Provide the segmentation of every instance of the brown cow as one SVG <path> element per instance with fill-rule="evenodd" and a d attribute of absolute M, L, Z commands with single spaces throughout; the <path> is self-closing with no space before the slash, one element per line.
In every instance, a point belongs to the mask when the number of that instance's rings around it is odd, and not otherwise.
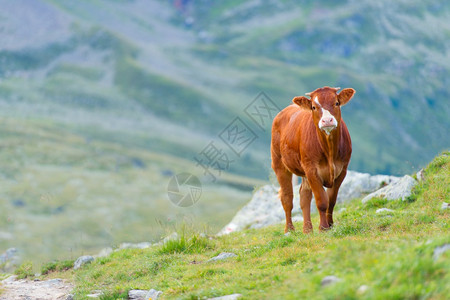
<path fill-rule="evenodd" d="M 280 187 L 280 196 L 286 217 L 285 233 L 294 229 L 291 218 L 291 213 L 293 205 L 292 173 L 302 177 L 302 182 L 300 188 L 300 204 L 303 215 L 303 232 L 308 233 L 312 231 L 312 225 L 310 215 L 310 206 L 313 192 L 320 217 L 320 223 L 319 230 L 327 230 L 333 223 L 333 209 L 335 205 L 339 188 L 346 175 L 348 165 L 350 160 L 352 149 L 350 136 L 347 128 L 341 117 L 341 111 L 340 107 L 346 104 L 353 97 L 355 90 L 350 88 L 344 89 L 337 95 L 339 88 L 324 87 L 307 94 L 312 99 L 302 96 L 296 97 L 291 101 L 295 102 L 281 111 L 274 119 L 272 129 L 271 153 L 272 161 L 272 167 L 276 174 Z M 327 191 L 324 190 L 323 186 L 327 187 Z"/>

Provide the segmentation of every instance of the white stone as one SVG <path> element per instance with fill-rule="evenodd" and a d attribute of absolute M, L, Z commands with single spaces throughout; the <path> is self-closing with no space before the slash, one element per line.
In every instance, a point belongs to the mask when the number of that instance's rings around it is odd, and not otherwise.
<path fill-rule="evenodd" d="M 96 293 L 94 294 L 88 294 L 87 297 L 90 298 L 98 298 L 103 294 L 101 293 Z"/>
<path fill-rule="evenodd" d="M 333 275 L 331 275 L 323 278 L 321 282 L 321 286 L 325 286 L 336 283 L 342 281 L 341 279 Z"/>
<path fill-rule="evenodd" d="M 369 288 L 369 286 L 367 285 L 362 285 L 358 288 L 357 293 L 359 295 L 361 295 L 365 293 Z"/>
<path fill-rule="evenodd" d="M 146 300 L 150 299 L 155 300 L 159 298 L 162 294 L 162 292 L 154 289 L 150 289 L 152 290 L 130 290 L 128 294 L 129 299 L 132 300 Z"/>
<path fill-rule="evenodd" d="M 119 246 L 119 248 L 120 250 L 125 249 L 145 249 L 151 247 L 152 244 L 149 242 L 142 242 L 138 243 L 121 243 Z"/>
<path fill-rule="evenodd" d="M 74 270 L 76 270 L 80 268 L 82 266 L 91 263 L 93 260 L 94 262 L 94 257 L 90 256 L 81 256 L 75 261 L 74 266 Z"/>
<path fill-rule="evenodd" d="M 434 260 L 438 260 L 441 255 L 446 252 L 450 250 L 450 244 L 445 244 L 441 246 L 435 248 L 433 254 L 433 258 Z"/>
<path fill-rule="evenodd" d="M 171 234 L 163 239 L 163 244 L 167 242 L 168 241 L 173 240 L 177 240 L 179 237 L 177 233 L 178 232 L 172 232 Z"/>
<path fill-rule="evenodd" d="M 362 199 L 362 202 L 365 203 L 371 199 L 377 197 L 384 198 L 388 200 L 393 200 L 400 199 L 405 200 L 409 195 L 410 197 L 413 187 L 418 183 L 415 179 L 408 175 L 406 175 L 400 179 L 400 180 L 386 186 L 368 195 Z"/>
<path fill-rule="evenodd" d="M 6 283 L 16 281 L 17 277 L 17 275 L 12 275 L 8 277 L 1 282 Z"/>
<path fill-rule="evenodd" d="M 150 289 L 152 290 L 149 290 L 145 297 L 146 300 L 149 299 L 155 300 L 159 298 L 163 293 L 162 291 L 158 291 L 154 289 Z"/>
<path fill-rule="evenodd" d="M 224 252 L 208 260 L 208 262 L 216 261 L 221 260 L 228 259 L 226 258 L 236 257 L 237 255 L 233 253 L 230 253 Z"/>
<path fill-rule="evenodd" d="M 377 214 L 385 212 L 394 212 L 394 210 L 386 208 L 380 208 L 376 210 L 376 212 Z"/>
<path fill-rule="evenodd" d="M 424 170 L 423 169 L 419 170 L 416 174 L 416 177 L 419 182 L 421 182 L 425 179 L 424 174 Z"/>
<path fill-rule="evenodd" d="M 445 202 L 443 202 L 441 206 L 441 210 L 449 209 L 450 208 L 450 204 Z"/>

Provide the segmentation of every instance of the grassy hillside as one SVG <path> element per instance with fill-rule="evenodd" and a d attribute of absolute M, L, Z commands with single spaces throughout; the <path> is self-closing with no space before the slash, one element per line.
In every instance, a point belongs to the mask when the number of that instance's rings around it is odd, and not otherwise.
<path fill-rule="evenodd" d="M 343 112 L 352 134 L 355 149 L 351 169 L 374 173 L 403 174 L 419 167 L 449 145 L 447 73 L 450 69 L 447 58 L 450 6 L 445 3 L 417 1 L 393 4 L 389 1 L 332 1 L 187 1 L 184 7 L 175 7 L 171 1 L 60 1 L 45 0 L 28 4 L 8 3 L 6 8 L 11 14 L 0 14 L 5 44 L 0 50 L 0 103 L 9 103 L 10 112 L 22 114 L 24 107 L 38 103 L 48 112 L 43 115 L 34 110 L 27 110 L 27 116 L 49 119 L 60 119 L 55 110 L 77 110 L 81 113 L 102 112 L 97 118 L 100 124 L 126 111 L 130 114 L 121 117 L 128 122 L 134 121 L 133 113 L 138 110 L 144 118 L 161 120 L 173 129 L 153 130 L 144 145 L 158 151 L 189 159 L 201 150 L 201 145 L 214 138 L 236 115 L 250 122 L 242 110 L 262 91 L 266 92 L 279 107 L 287 106 L 293 97 L 324 85 L 354 87 L 358 94 Z M 266 179 L 270 166 L 268 148 L 270 137 L 268 131 L 259 133 L 259 139 L 247 151 L 247 159 L 229 167 L 233 173 Z M 120 130 L 130 136 L 146 127 L 137 122 Z M 84 124 L 84 119 L 68 117 L 63 120 L 77 127 Z M 13 14 L 27 21 L 28 27 L 14 19 Z M 118 128 L 106 128 L 114 135 Z"/>
<path fill-rule="evenodd" d="M 209 224 L 212 232 L 225 223 L 250 196 L 250 191 L 270 176 L 269 125 L 260 130 L 243 110 L 263 90 L 280 108 L 290 104 L 292 97 L 324 85 L 352 87 L 358 90 L 354 100 L 342 110 L 352 135 L 354 150 L 350 169 L 375 173 L 403 174 L 418 169 L 443 149 L 448 149 L 450 118 L 448 102 L 450 7 L 448 3 L 415 1 L 392 3 L 388 1 L 283 1 L 185 1 L 185 6 L 175 8 L 174 1 L 159 0 L 147 1 L 83 0 L 73 1 L 37 0 L 33 1 L 3 1 L 0 15 L 0 200 L 0 252 L 10 247 L 18 247 L 24 256 L 39 261 L 52 257 L 73 258 L 79 254 L 124 241 L 153 240 L 165 230 L 157 223 L 165 219 L 170 225 L 186 218 Z M 255 131 L 257 138 L 240 157 L 230 157 L 234 162 L 216 184 L 210 184 L 192 158 L 212 141 L 226 149 L 218 135 L 235 117 L 239 117 Z M 166 187 L 172 173 L 186 171 L 197 174 L 205 185 L 201 203 L 190 209 L 173 208 L 166 198 Z"/>
<path fill-rule="evenodd" d="M 202 172 L 192 162 L 168 155 L 106 141 L 88 139 L 82 135 L 73 133 L 73 128 L 37 120 L 19 121 L 13 118 L 4 118 L 0 131 L 0 163 L 2 167 L 0 202 L 0 249 L 18 247 L 21 259 L 31 259 L 36 265 L 51 259 L 72 259 L 84 253 L 92 253 L 108 245 L 116 246 L 122 242 L 156 241 L 168 229 L 183 221 L 195 221 L 196 227 L 205 227 L 213 233 L 219 230 L 247 200 L 254 186 L 261 185 L 263 182 L 224 173 L 219 184 L 203 184 L 202 196 L 196 205 L 185 208 L 174 206 L 167 197 L 167 185 L 173 174 L 189 170 L 202 179 Z"/>
<path fill-rule="evenodd" d="M 203 1 L 192 3 L 193 14 L 196 21 L 192 27 L 199 33 L 208 33 L 208 39 L 196 48 L 200 56 L 214 57 L 216 62 L 222 66 L 231 63 L 250 75 L 239 87 L 248 91 L 265 90 L 284 107 L 293 96 L 326 85 L 356 88 L 357 94 L 353 101 L 342 110 L 353 138 L 355 151 L 351 163 L 351 168 L 379 173 L 405 173 L 425 162 L 447 147 L 450 139 L 448 129 L 448 84 L 449 61 L 446 49 L 450 47 L 447 37 L 450 31 L 450 6 L 442 1 L 425 2 L 421 1 L 396 2 L 388 1 L 322 1 L 237 1 L 217 2 Z"/>
<path fill-rule="evenodd" d="M 148 289 L 153 288 L 163 291 L 164 299 L 196 299 L 238 293 L 243 294 L 243 299 L 270 298 L 296 299 L 300 298 L 317 299 L 416 299 L 420 298 L 445 299 L 450 292 L 448 282 L 450 278 L 450 257 L 448 251 L 437 258 L 433 258 L 434 248 L 450 242 L 450 211 L 440 209 L 442 202 L 450 200 L 450 152 L 446 152 L 433 160 L 425 170 L 425 180 L 416 187 L 413 194 L 405 201 L 397 200 L 388 202 L 382 199 L 374 199 L 363 205 L 359 199 L 337 208 L 336 226 L 328 232 L 305 235 L 299 232 L 284 237 L 282 224 L 258 230 L 248 230 L 220 237 L 204 237 L 185 228 L 179 231 L 181 238 L 161 246 L 157 246 L 144 250 L 124 250 L 115 252 L 109 257 L 101 258 L 77 271 L 52 272 L 46 277 L 66 277 L 76 282 L 75 292 L 81 300 L 91 291 L 101 289 L 105 292 L 103 299 L 120 299 L 130 289 Z M 221 252 L 234 252 L 238 257 L 216 262 L 206 261 Z M 321 280 L 328 275 L 338 276 L 342 281 L 326 287 L 321 287 Z M 393 212 L 376 214 L 375 210 L 382 207 L 391 208 Z M 313 224 L 318 225 L 318 215 L 313 218 Z M 368 286 L 364 292 L 360 287 L 364 285 Z M 59 269 L 57 264 L 51 269 Z"/>

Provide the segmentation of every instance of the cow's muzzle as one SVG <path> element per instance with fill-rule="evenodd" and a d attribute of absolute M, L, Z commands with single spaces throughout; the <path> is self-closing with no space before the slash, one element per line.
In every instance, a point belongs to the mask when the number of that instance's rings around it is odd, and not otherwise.
<path fill-rule="evenodd" d="M 336 119 L 332 116 L 330 117 L 322 117 L 319 122 L 319 128 L 325 132 L 326 134 L 330 134 L 337 126 L 337 124 Z"/>

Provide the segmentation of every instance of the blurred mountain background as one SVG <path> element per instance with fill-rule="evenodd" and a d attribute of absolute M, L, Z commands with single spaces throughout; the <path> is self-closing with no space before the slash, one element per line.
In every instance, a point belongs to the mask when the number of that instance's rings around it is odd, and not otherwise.
<path fill-rule="evenodd" d="M 0 0 L 0 250 L 15 246 L 27 257 L 37 260 L 72 257 L 122 242 L 153 241 L 179 221 L 208 225 L 207 231 L 217 232 L 249 198 L 253 188 L 270 179 L 270 124 L 259 129 L 243 110 L 263 91 L 280 109 L 289 105 L 293 97 L 326 85 L 356 88 L 357 94 L 342 112 L 352 136 L 354 149 L 350 169 L 363 172 L 399 175 L 417 170 L 450 144 L 450 3 L 443 1 L 332 0 L 306 1 L 260 0 L 239 1 L 183 0 L 80 0 L 68 1 L 46 0 Z M 208 180 L 193 158 L 211 142 L 221 143 L 219 135 L 237 116 L 250 127 L 258 137 L 239 157 L 227 152 L 234 160 L 215 182 Z M 167 199 L 167 184 L 173 175 L 183 171 L 195 174 L 202 179 L 203 189 L 200 202 L 189 208 L 176 207 Z"/>

